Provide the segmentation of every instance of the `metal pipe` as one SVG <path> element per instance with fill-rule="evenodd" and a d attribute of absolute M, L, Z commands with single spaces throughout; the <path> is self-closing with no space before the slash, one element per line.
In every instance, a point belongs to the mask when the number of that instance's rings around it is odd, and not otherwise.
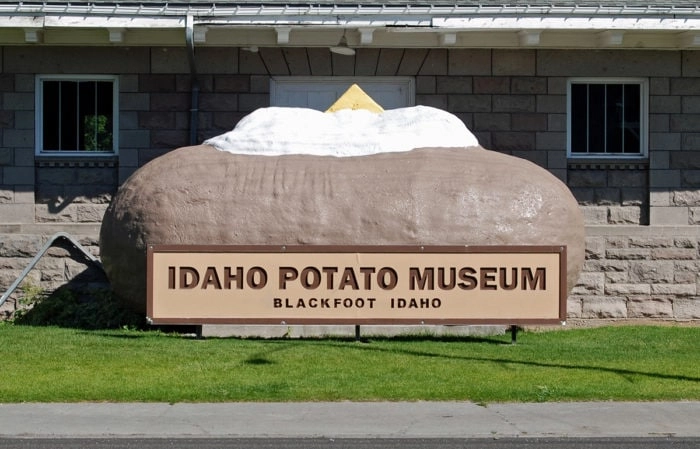
<path fill-rule="evenodd" d="M 59 239 L 65 239 L 83 254 L 88 260 L 88 261 L 101 269 L 103 269 L 100 261 L 90 253 L 72 237 L 68 234 L 64 232 L 58 232 L 51 237 L 47 241 L 18 277 L 11 285 L 5 294 L 0 297 L 0 306 L 2 306 L 42 257 L 51 246 Z"/>
<path fill-rule="evenodd" d="M 194 16 L 188 15 L 186 19 L 186 24 L 185 33 L 188 57 L 190 67 L 191 81 L 191 99 L 190 116 L 189 145 L 196 145 L 198 142 L 198 131 L 199 93 L 200 89 L 196 66 L 194 47 Z"/>

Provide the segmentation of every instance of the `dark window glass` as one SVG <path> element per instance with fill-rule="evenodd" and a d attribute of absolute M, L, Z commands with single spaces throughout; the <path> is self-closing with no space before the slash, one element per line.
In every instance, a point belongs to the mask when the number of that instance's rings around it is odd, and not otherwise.
<path fill-rule="evenodd" d="M 625 92 L 624 127 L 624 153 L 639 153 L 641 142 L 641 123 L 640 85 L 625 85 L 624 92 Z"/>
<path fill-rule="evenodd" d="M 43 80 L 43 151 L 47 152 L 60 151 L 90 151 L 109 152 L 113 151 L 113 81 L 93 81 Z"/>
<path fill-rule="evenodd" d="M 638 154 L 642 153 L 641 140 L 641 86 L 637 84 L 626 84 L 572 83 L 570 93 L 570 125 L 571 153 L 576 154 Z"/>
<path fill-rule="evenodd" d="M 78 122 L 78 112 L 76 103 L 78 90 L 78 86 L 77 82 L 64 81 L 60 82 L 60 114 L 59 121 L 61 138 L 59 150 L 79 150 L 77 138 L 78 130 L 76 129 Z"/>
<path fill-rule="evenodd" d="M 622 134 L 623 128 L 623 114 L 624 108 L 623 89 L 623 85 L 606 85 L 606 106 L 605 110 L 606 126 L 606 137 L 605 152 L 612 153 L 617 153 L 622 152 L 623 146 Z"/>
<path fill-rule="evenodd" d="M 600 153 L 605 152 L 605 117 L 604 113 L 605 99 L 605 86 L 598 84 L 589 85 L 588 108 L 588 127 L 589 143 L 588 152 Z"/>
<path fill-rule="evenodd" d="M 60 147 L 60 125 L 59 121 L 60 115 L 60 106 L 59 95 L 60 83 L 44 83 L 42 111 L 43 111 L 43 149 L 46 151 L 57 151 Z M 50 117 L 55 119 L 46 119 Z"/>
<path fill-rule="evenodd" d="M 571 110 L 578 113 L 572 113 L 571 120 L 571 144 L 572 152 L 577 153 L 586 153 L 588 147 L 587 122 L 587 113 L 582 112 L 588 110 L 588 103 L 587 99 L 588 93 L 588 86 L 584 84 L 575 84 L 571 86 Z"/>

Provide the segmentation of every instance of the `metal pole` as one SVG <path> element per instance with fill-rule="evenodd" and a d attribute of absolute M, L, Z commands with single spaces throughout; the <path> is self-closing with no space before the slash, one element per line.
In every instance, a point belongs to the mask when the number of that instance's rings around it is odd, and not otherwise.
<path fill-rule="evenodd" d="M 82 247 L 75 239 L 65 232 L 58 232 L 49 239 L 39 251 L 28 265 L 19 276 L 12 284 L 4 295 L 0 299 L 0 306 L 2 306 L 9 297 L 34 267 L 49 248 L 59 239 L 66 239 L 77 249 L 85 255 L 91 263 L 103 269 L 103 268 L 99 260 Z"/>

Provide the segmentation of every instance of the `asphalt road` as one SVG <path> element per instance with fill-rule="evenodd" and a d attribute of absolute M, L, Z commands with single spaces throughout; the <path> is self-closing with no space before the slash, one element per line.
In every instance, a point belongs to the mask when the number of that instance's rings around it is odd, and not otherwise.
<path fill-rule="evenodd" d="M 270 449 L 274 448 L 297 449 L 459 449 L 521 449 L 525 448 L 560 449 L 587 449 L 592 448 L 619 449 L 697 449 L 700 445 L 700 438 L 667 438 L 518 438 L 496 439 L 449 439 L 441 438 L 419 439 L 378 439 L 374 438 L 356 439 L 302 438 L 279 438 L 225 439 L 218 438 L 176 439 L 151 438 L 77 439 L 72 438 L 44 439 L 0 439 L 0 447 L 4 449 L 166 449 L 187 449 L 191 448 L 204 449 L 224 448 L 239 449 Z"/>

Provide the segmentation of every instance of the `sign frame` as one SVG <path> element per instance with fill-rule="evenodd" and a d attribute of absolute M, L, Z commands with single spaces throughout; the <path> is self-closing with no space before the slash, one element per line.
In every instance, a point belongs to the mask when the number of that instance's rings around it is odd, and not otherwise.
<path fill-rule="evenodd" d="M 550 245 L 483 245 L 479 246 L 437 245 L 198 245 L 176 244 L 147 244 L 147 309 L 146 314 L 148 322 L 155 325 L 252 324 L 277 325 L 464 325 L 483 325 L 566 324 L 567 286 L 567 261 L 566 246 Z M 558 255 L 558 318 L 520 318 L 494 317 L 472 318 L 427 318 L 423 319 L 389 318 L 312 318 L 284 317 L 282 312 L 279 318 L 222 318 L 154 317 L 154 258 L 156 253 L 254 253 L 269 254 L 279 253 L 306 254 L 313 253 L 322 254 L 327 253 L 372 254 L 376 253 L 391 254 L 454 254 L 458 253 L 471 254 L 551 254 Z"/>

